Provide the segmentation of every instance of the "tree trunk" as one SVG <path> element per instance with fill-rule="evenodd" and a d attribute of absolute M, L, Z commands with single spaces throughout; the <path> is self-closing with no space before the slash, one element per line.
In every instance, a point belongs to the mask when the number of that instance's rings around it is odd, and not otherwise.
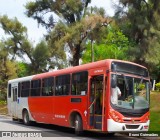
<path fill-rule="evenodd" d="M 91 62 L 94 62 L 94 51 L 93 40 L 91 40 Z"/>
<path fill-rule="evenodd" d="M 81 47 L 79 43 L 78 45 L 76 45 L 75 51 L 73 55 L 73 59 L 71 63 L 72 66 L 78 66 L 79 65 L 80 53 L 81 53 L 80 50 Z"/>

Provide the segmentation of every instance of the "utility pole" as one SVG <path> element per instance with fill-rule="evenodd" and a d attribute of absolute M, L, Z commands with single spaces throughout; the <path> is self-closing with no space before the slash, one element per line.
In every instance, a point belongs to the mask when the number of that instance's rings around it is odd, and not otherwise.
<path fill-rule="evenodd" d="M 93 43 L 93 39 L 91 39 L 91 62 L 94 62 L 94 48 Z"/>

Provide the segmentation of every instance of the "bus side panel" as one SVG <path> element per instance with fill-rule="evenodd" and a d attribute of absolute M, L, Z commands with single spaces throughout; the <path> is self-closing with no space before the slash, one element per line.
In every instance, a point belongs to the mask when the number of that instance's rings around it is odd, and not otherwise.
<path fill-rule="evenodd" d="M 68 119 L 68 115 L 70 108 L 70 100 L 69 96 L 55 96 L 54 98 L 53 105 L 54 111 L 53 120 L 52 124 L 54 124 L 62 126 L 69 126 Z"/>
<path fill-rule="evenodd" d="M 13 104 L 13 96 L 12 98 L 8 98 L 7 100 L 7 104 L 8 114 L 13 117 L 19 119 L 23 119 L 23 109 L 27 109 L 28 113 L 29 113 L 29 117 L 31 121 L 35 121 L 34 120 L 31 115 L 30 112 L 28 102 L 28 97 L 18 97 L 16 102 L 16 106 L 14 105 Z M 17 114 L 15 117 L 14 112 L 15 108 L 17 110 Z"/>
<path fill-rule="evenodd" d="M 60 125 L 62 126 L 66 126 L 70 127 L 70 121 L 74 121 L 69 119 L 71 119 L 70 116 L 73 112 L 78 113 L 81 115 L 83 123 L 83 127 L 86 128 L 87 122 L 87 96 L 80 96 L 76 95 L 78 96 L 61 96 L 61 97 L 59 96 L 55 97 L 54 104 L 54 115 L 55 119 L 54 124 Z M 84 113 L 85 111 L 86 113 L 86 114 Z"/>
<path fill-rule="evenodd" d="M 11 98 L 7 98 L 7 103 L 8 115 L 11 116 L 12 116 L 12 112 L 11 105 L 12 99 Z"/>
<path fill-rule="evenodd" d="M 34 121 L 34 120 L 30 114 L 28 103 L 28 97 L 22 97 L 17 99 L 19 100 L 17 101 L 18 105 L 18 117 L 19 119 L 23 119 L 23 113 L 22 115 L 23 109 L 27 109 L 30 116 L 30 120 Z"/>
<path fill-rule="evenodd" d="M 31 115 L 36 122 L 38 122 L 51 123 L 52 121 L 53 113 L 52 98 L 54 97 L 30 97 L 28 98 L 29 108 Z"/>
<path fill-rule="evenodd" d="M 32 116 L 36 122 L 41 122 L 51 124 L 55 124 L 57 125 L 70 127 L 70 113 L 71 115 L 72 111 L 76 111 L 80 113 L 83 121 L 84 122 L 85 122 L 84 126 L 86 129 L 87 118 L 87 114 L 83 113 L 86 112 L 87 112 L 87 96 L 72 96 L 74 97 L 68 96 L 55 96 L 53 97 L 29 97 L 29 109 Z M 76 101 L 78 98 L 79 102 L 74 102 L 73 97 Z"/>

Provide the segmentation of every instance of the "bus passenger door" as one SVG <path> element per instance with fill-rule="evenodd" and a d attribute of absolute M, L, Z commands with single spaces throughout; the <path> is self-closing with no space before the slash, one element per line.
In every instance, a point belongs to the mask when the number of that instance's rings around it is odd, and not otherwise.
<path fill-rule="evenodd" d="M 12 106 L 11 104 L 12 112 L 12 116 L 13 118 L 17 118 L 18 116 L 18 101 L 17 103 L 18 99 L 18 90 L 17 85 L 16 87 L 12 87 Z"/>
<path fill-rule="evenodd" d="M 90 79 L 90 100 L 89 107 L 90 115 L 89 119 L 90 127 L 93 129 L 97 129 L 102 130 L 102 116 L 103 112 L 102 114 L 103 106 L 102 107 L 103 103 L 103 82 L 104 76 L 102 75 L 98 75 L 100 76 L 95 76 Z"/>

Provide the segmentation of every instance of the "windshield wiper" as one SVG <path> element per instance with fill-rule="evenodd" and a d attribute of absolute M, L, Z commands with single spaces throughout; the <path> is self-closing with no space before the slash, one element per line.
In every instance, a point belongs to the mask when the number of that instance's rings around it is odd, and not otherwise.
<path fill-rule="evenodd" d="M 127 92 L 128 95 L 129 88 L 127 80 L 125 75 L 123 73 L 122 75 L 124 79 Z"/>

